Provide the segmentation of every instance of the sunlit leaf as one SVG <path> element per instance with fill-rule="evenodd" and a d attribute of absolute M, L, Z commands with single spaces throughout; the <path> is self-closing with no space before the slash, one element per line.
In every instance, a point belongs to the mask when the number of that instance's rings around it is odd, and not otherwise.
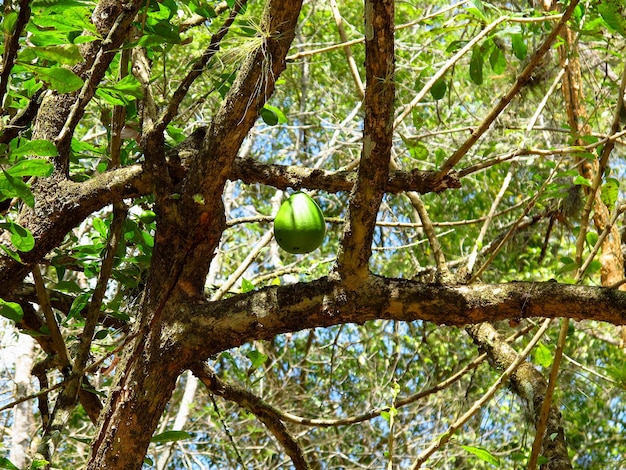
<path fill-rule="evenodd" d="M 252 291 L 255 287 L 253 283 L 247 279 L 246 278 L 242 278 L 241 285 L 241 292 L 244 293 Z"/>
<path fill-rule="evenodd" d="M 586 178 L 580 175 L 579 175 L 574 179 L 573 184 L 577 185 L 588 186 L 586 187 L 591 187 L 591 182 Z"/>
<path fill-rule="evenodd" d="M 32 250 L 35 245 L 35 241 L 33 236 L 31 232 L 27 229 L 14 222 L 9 222 L 9 230 L 11 233 L 11 241 L 12 243 L 18 251 L 27 252 Z"/>
<path fill-rule="evenodd" d="M 4 14 L 3 23 L 3 29 L 6 34 L 10 34 L 13 33 L 18 16 L 17 12 L 13 11 L 11 11 Z"/>
<path fill-rule="evenodd" d="M 461 445 L 462 448 L 468 452 L 474 455 L 480 459 L 495 466 L 498 466 L 500 462 L 498 458 L 485 449 L 483 448 L 473 446 Z"/>
<path fill-rule="evenodd" d="M 553 354 L 551 350 L 547 346 L 542 343 L 540 343 L 535 349 L 533 354 L 534 362 L 543 367 L 548 368 L 552 364 L 553 358 Z"/>
<path fill-rule="evenodd" d="M 189 439 L 193 437 L 189 432 L 183 431 L 170 430 L 156 435 L 151 438 L 151 442 L 156 443 L 174 442 Z"/>
<path fill-rule="evenodd" d="M 12 321 L 17 322 L 21 321 L 23 316 L 23 312 L 22 308 L 18 303 L 6 301 L 0 298 L 0 316 L 4 317 Z M 7 467 L 0 467 L 1 468 L 9 468 Z"/>
<path fill-rule="evenodd" d="M 477 85 L 482 85 L 483 81 L 483 63 L 484 61 L 482 49 L 478 46 L 474 46 L 470 62 L 469 72 L 471 80 Z"/>
<path fill-rule="evenodd" d="M 288 121 L 286 115 L 277 107 L 267 104 L 265 104 L 263 108 L 271 111 L 275 114 L 278 119 L 278 123 L 283 124 L 287 123 Z"/>
<path fill-rule="evenodd" d="M 71 66 L 82 61 L 83 57 L 80 53 L 78 46 L 71 44 L 62 44 L 64 45 L 59 45 L 39 47 L 35 47 L 32 49 L 36 54 L 40 58 L 62 64 Z"/>
<path fill-rule="evenodd" d="M 58 155 L 58 151 L 55 145 L 51 142 L 47 140 L 23 140 L 18 147 L 11 152 L 12 156 L 23 156 L 27 155 L 30 156 L 53 157 Z M 42 163 L 34 163 L 30 164 L 19 162 L 23 165 L 30 166 L 40 165 Z M 12 175 L 19 176 L 18 174 L 12 171 L 9 171 Z M 34 162 L 41 162 L 43 161 L 31 160 Z M 45 175 L 33 174 L 39 176 L 43 176 Z M 25 174 L 21 176 L 29 176 Z"/>
<path fill-rule="evenodd" d="M 586 233 L 586 240 L 588 244 L 592 247 L 595 246 L 599 238 L 597 232 L 593 231 L 590 231 Z"/>
<path fill-rule="evenodd" d="M 617 200 L 619 196 L 619 188 L 620 184 L 618 180 L 614 178 L 608 178 L 605 182 L 601 187 L 601 200 L 607 207 L 612 208 Z"/>
<path fill-rule="evenodd" d="M 62 67 L 41 67 L 30 65 L 24 65 L 25 68 L 34 73 L 37 78 L 47 84 L 50 88 L 59 92 L 60 93 L 69 93 L 77 90 L 81 88 L 84 81 L 70 70 Z"/>
<path fill-rule="evenodd" d="M 251 368 L 252 369 L 256 369 L 262 365 L 267 361 L 268 357 L 268 356 L 256 350 L 252 350 L 247 353 L 247 357 L 252 361 Z"/>
<path fill-rule="evenodd" d="M 623 1 L 615 0 L 604 0 L 597 3 L 598 12 L 599 12 L 602 18 L 611 29 L 623 36 L 626 37 L 626 20 L 624 17 L 624 5 Z"/>
<path fill-rule="evenodd" d="M 527 55 L 527 46 L 525 40 L 521 34 L 511 34 L 511 44 L 513 51 L 514 55 L 520 60 L 524 60 Z"/>
<path fill-rule="evenodd" d="M 30 208 L 34 207 L 34 197 L 27 184 L 23 182 L 21 178 L 15 177 L 3 170 L 0 179 L 0 200 L 15 197 L 22 199 Z"/>

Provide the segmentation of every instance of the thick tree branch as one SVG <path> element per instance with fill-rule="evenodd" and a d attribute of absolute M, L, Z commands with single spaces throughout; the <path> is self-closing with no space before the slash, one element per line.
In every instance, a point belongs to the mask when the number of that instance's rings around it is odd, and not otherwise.
<path fill-rule="evenodd" d="M 546 394 L 547 384 L 543 376 L 529 362 L 524 362 L 516 370 L 511 377 L 510 381 L 517 394 L 528 403 L 532 411 L 534 423 L 538 425 L 542 408 Z M 549 409 L 545 431 L 549 438 L 544 440 L 543 455 L 548 459 L 548 463 L 541 467 L 547 470 L 564 470 L 572 468 L 567 449 L 563 427 L 560 423 L 560 413 L 557 406 L 553 404 Z M 488 354 L 493 365 L 500 370 L 505 369 L 519 357 L 518 353 L 508 344 L 503 340 L 493 326 L 487 323 L 467 327 L 466 330 L 478 346 Z M 624 317 L 623 310 L 620 315 Z M 614 290 L 614 293 L 622 292 Z"/>
<path fill-rule="evenodd" d="M 357 180 L 351 195 L 349 208 L 340 248 L 337 257 L 337 271 L 343 279 L 356 281 L 355 286 L 367 277 L 368 268 L 375 223 L 389 173 L 393 132 L 393 114 L 395 93 L 394 0 L 365 1 L 365 52 L 366 86 L 364 103 L 365 113 L 362 151 Z"/>
<path fill-rule="evenodd" d="M 261 398 L 242 388 L 222 382 L 209 367 L 204 363 L 196 363 L 192 369 L 195 376 L 199 378 L 208 390 L 228 400 L 232 401 L 255 415 L 259 420 L 263 422 L 268 429 L 281 444 L 291 459 L 296 470 L 306 470 L 310 468 L 301 447 L 295 439 L 291 436 L 282 420 L 282 416 L 270 405 Z"/>
<path fill-rule="evenodd" d="M 183 365 L 192 360 L 191 351 L 179 335 L 187 314 L 180 309 L 180 305 L 200 299 L 208 269 L 225 226 L 225 219 L 222 195 L 230 167 L 244 139 L 257 118 L 262 107 L 274 90 L 275 81 L 285 67 L 285 57 L 293 39 L 301 3 L 282 0 L 269 0 L 261 17 L 259 41 L 244 61 L 234 82 L 203 138 L 201 154 L 193 156 L 188 171 L 179 185 L 179 197 L 174 198 L 160 180 L 156 187 L 156 209 L 159 232 L 155 239 L 152 261 L 139 317 L 135 330 L 137 337 L 120 366 L 122 373 L 117 376 L 93 444 L 87 469 L 114 468 L 140 468 L 151 437 L 145 430 L 154 430 L 175 386 Z M 157 135 L 143 147 L 147 162 L 158 162 L 158 152 L 163 152 L 162 138 Z"/>
<path fill-rule="evenodd" d="M 63 181 L 56 185 L 43 185 L 35 184 L 33 188 L 38 204 L 36 214 L 23 214 L 20 223 L 35 234 L 36 244 L 32 251 L 20 254 L 25 263 L 40 262 L 47 253 L 60 244 L 67 233 L 95 211 L 126 198 L 131 198 L 151 193 L 154 186 L 151 176 L 144 172 L 140 164 L 108 171 L 82 183 Z M 333 172 L 303 167 L 261 163 L 252 159 L 236 158 L 228 173 L 228 179 L 239 180 L 249 184 L 258 183 L 269 185 L 280 189 L 305 187 L 311 189 L 320 189 L 328 192 L 351 191 L 356 179 L 356 171 Z M 460 181 L 452 172 L 441 181 L 437 181 L 437 172 L 411 170 L 407 171 L 391 171 L 385 190 L 390 193 L 412 190 L 423 194 L 461 187 Z M 0 252 L 0 297 L 8 298 L 11 292 L 29 271 L 28 267 Z M 181 179 L 186 175 L 185 160 L 199 151 L 204 133 L 199 131 L 199 137 L 193 134 L 177 150 L 168 152 L 170 173 Z M 55 194 L 64 194 L 70 197 L 56 197 Z"/>
<path fill-rule="evenodd" d="M 149 193 L 152 189 L 152 182 L 142 171 L 141 166 L 137 165 L 106 172 L 79 184 L 68 180 L 61 180 L 54 184 L 48 181 L 41 185 L 36 183 L 33 188 L 37 201 L 34 211 L 24 211 L 17 222 L 31 231 L 36 241 L 35 247 L 31 251 L 20 254 L 23 264 L 4 254 L 0 255 L 0 297 L 10 297 L 12 291 L 30 270 L 28 264 L 41 261 L 46 254 L 61 243 L 68 232 L 96 210 L 121 199 Z M 0 243 L 7 241 L 0 235 Z"/>
<path fill-rule="evenodd" d="M 249 184 L 260 183 L 272 186 L 279 189 L 298 188 L 318 189 L 334 193 L 341 191 L 351 192 L 357 177 L 356 171 L 338 171 L 332 172 L 319 169 L 305 167 L 262 163 L 248 158 L 239 158 L 234 161 L 228 178 L 232 180 L 237 179 Z M 384 191 L 395 194 L 406 191 L 413 191 L 423 194 L 442 191 L 452 188 L 457 188 L 461 186 L 459 179 L 452 173 L 441 181 L 437 181 L 437 171 L 421 171 L 416 169 L 408 171 L 390 171 Z"/>
<path fill-rule="evenodd" d="M 560 284 L 555 282 L 542 282 L 532 283 L 520 282 L 492 285 L 451 286 L 433 284 L 425 284 L 403 279 L 391 279 L 370 275 L 360 288 L 354 291 L 346 289 L 341 282 L 323 278 L 308 283 L 269 287 L 216 302 L 194 302 L 179 306 L 182 311 L 194 312 L 181 340 L 195 350 L 194 357 L 205 357 L 253 340 L 270 339 L 278 334 L 346 323 L 362 323 L 376 319 L 388 319 L 402 321 L 424 320 L 438 324 L 461 326 L 489 321 L 535 317 L 567 317 L 577 320 L 597 320 L 619 325 L 626 324 L 626 293 L 614 289 Z M 205 339 L 210 337 L 215 339 L 210 345 Z"/>

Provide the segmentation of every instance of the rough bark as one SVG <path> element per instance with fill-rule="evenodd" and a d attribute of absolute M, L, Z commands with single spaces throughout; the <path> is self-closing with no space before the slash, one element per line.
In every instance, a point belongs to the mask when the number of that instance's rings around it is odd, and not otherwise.
<path fill-rule="evenodd" d="M 367 275 L 375 223 L 389 173 L 393 132 L 393 116 L 395 92 L 394 74 L 395 70 L 394 33 L 394 0 L 389 0 L 365 2 L 365 56 L 366 86 L 364 103 L 365 113 L 362 151 L 357 180 L 352 191 L 344 233 L 337 257 L 337 271 L 341 277 L 358 285 Z"/>
<path fill-rule="evenodd" d="M 224 208 L 221 197 L 229 171 L 243 140 L 256 119 L 261 108 L 274 89 L 275 81 L 285 67 L 285 57 L 294 35 L 301 3 L 269 0 L 262 17 L 260 45 L 249 54 L 228 94 L 203 138 L 202 151 L 189 163 L 189 170 L 176 190 L 181 197 L 172 199 L 173 184 L 158 163 L 165 161 L 162 135 L 144 136 L 143 143 L 148 168 L 160 180 L 156 188 L 156 209 L 159 226 L 140 316 L 134 335 L 134 341 L 121 364 L 96 436 L 87 468 L 140 469 L 152 434 L 175 386 L 177 378 L 193 357 L 193 351 L 184 339 L 185 317 L 192 311 L 183 311 L 180 306 L 201 301 L 203 288 L 208 268 L 225 226 Z"/>
<path fill-rule="evenodd" d="M 28 451 L 34 426 L 34 417 L 32 411 L 32 405 L 29 401 L 17 405 L 14 409 L 13 422 L 11 426 L 11 447 L 9 459 L 17 468 L 28 468 L 29 464 L 28 457 Z M 25 396 L 32 392 L 30 372 L 33 366 L 34 341 L 30 336 L 21 334 L 17 343 L 17 348 L 15 366 L 15 375 L 14 379 L 15 387 L 15 396 Z"/>
<path fill-rule="evenodd" d="M 370 275 L 358 290 L 348 290 L 341 282 L 323 278 L 309 283 L 270 287 L 216 302 L 196 301 L 178 305 L 182 316 L 190 316 L 190 323 L 186 326 L 185 341 L 196 350 L 195 357 L 205 357 L 253 340 L 269 339 L 278 334 L 346 323 L 361 323 L 376 319 L 387 319 L 403 321 L 423 320 L 439 324 L 461 326 L 489 321 L 538 317 L 569 317 L 575 320 L 591 319 L 619 325 L 626 324 L 626 293 L 613 289 L 566 285 L 553 282 L 526 283 L 520 282 L 492 285 L 450 286 L 435 284 L 425 284 L 403 279 L 391 279 Z M 214 338 L 214 342 L 208 343 L 205 338 Z"/>
<path fill-rule="evenodd" d="M 27 228 L 33 233 L 36 243 L 34 249 L 21 255 L 23 261 L 27 264 L 41 261 L 51 250 L 59 245 L 67 234 L 93 212 L 120 200 L 152 193 L 155 187 L 153 176 L 144 170 L 142 166 L 138 164 L 102 173 L 89 180 L 79 183 L 68 180 L 60 180 L 56 185 L 50 181 L 43 185 L 34 185 L 33 190 L 37 204 L 34 212 L 24 212 L 19 220 L 20 224 Z M 262 183 L 282 189 L 304 187 L 332 192 L 351 191 L 356 179 L 356 171 L 331 172 L 285 165 L 265 164 L 242 158 L 235 158 L 228 172 L 228 179 L 242 181 L 246 183 Z M 430 171 L 411 170 L 407 171 L 391 171 L 385 188 L 385 192 L 396 193 L 406 190 L 414 190 L 422 194 L 460 187 L 460 181 L 453 174 L 438 182 L 436 172 Z M 2 252 L 0 256 L 0 298 L 11 299 L 11 292 L 18 286 L 29 270 L 28 266 L 13 259 Z M 189 170 L 187 162 L 183 164 L 177 152 L 169 152 L 169 174 L 181 181 Z M 190 136 L 190 141 L 185 141 L 182 154 L 202 157 L 201 141 Z"/>

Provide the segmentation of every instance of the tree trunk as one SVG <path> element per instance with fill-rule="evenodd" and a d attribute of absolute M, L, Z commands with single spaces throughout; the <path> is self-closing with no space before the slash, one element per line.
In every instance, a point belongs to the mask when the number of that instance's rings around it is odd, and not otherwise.
<path fill-rule="evenodd" d="M 27 457 L 34 424 L 34 419 L 32 411 L 32 402 L 26 401 L 15 406 L 14 411 L 13 423 L 11 427 L 12 444 L 9 458 L 12 463 L 19 468 L 26 468 L 29 466 Z M 34 341 L 31 336 L 24 334 L 20 334 L 18 338 L 15 365 L 15 396 L 26 396 L 31 393 L 31 370 L 33 366 Z"/>

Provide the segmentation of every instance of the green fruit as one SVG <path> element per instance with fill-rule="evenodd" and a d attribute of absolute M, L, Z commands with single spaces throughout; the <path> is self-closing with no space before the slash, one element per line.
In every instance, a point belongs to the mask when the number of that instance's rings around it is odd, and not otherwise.
<path fill-rule="evenodd" d="M 140 213 L 138 217 L 141 222 L 145 224 L 149 224 L 155 221 L 156 217 L 156 213 L 151 210 L 145 210 Z"/>
<path fill-rule="evenodd" d="M 326 229 L 324 216 L 320 208 L 311 197 L 302 192 L 297 192 L 292 195 L 282 204 L 277 213 L 274 222 L 274 234 L 277 242 L 281 248 L 290 253 L 297 254 L 309 253 L 319 247 L 324 238 Z"/>

